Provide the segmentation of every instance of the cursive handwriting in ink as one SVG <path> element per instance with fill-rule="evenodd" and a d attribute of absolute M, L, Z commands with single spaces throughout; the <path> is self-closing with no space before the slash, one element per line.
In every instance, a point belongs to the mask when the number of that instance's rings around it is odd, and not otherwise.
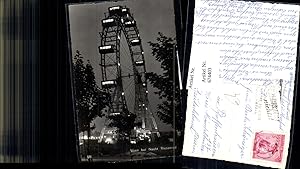
<path fill-rule="evenodd" d="M 234 93 L 236 94 L 224 94 L 224 96 L 227 100 L 233 104 L 238 105 L 240 105 L 240 101 L 239 98 L 240 94 L 238 94 Z"/>
<path fill-rule="evenodd" d="M 249 3 L 243 2 L 236 2 L 228 0 L 207 0 L 199 2 L 199 6 L 195 7 L 194 35 L 193 42 L 194 45 L 211 45 L 218 46 L 220 53 L 219 57 L 221 69 L 220 75 L 225 81 L 238 82 L 242 81 L 249 84 L 262 85 L 269 83 L 270 78 L 272 78 L 272 72 L 277 71 L 286 71 L 295 72 L 295 68 L 297 52 L 297 35 L 299 22 L 299 18 L 296 7 L 288 10 L 279 5 L 270 5 L 262 3 L 253 2 Z M 207 77 L 203 78 L 207 82 Z M 208 71 L 205 68 L 204 73 Z"/>
<path fill-rule="evenodd" d="M 195 123 L 199 123 L 200 121 L 199 117 L 198 108 L 199 108 L 201 103 L 200 104 L 199 98 L 202 94 L 201 91 L 200 91 L 196 88 L 194 88 L 193 99 L 192 110 L 190 130 L 194 133 L 193 144 L 192 152 L 193 154 L 196 150 L 196 147 L 198 143 L 199 135 L 197 129 L 195 127 Z"/>

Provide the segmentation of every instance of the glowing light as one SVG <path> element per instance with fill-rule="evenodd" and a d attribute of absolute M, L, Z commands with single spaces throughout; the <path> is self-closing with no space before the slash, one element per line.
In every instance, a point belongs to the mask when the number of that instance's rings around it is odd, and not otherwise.
<path fill-rule="evenodd" d="M 110 11 L 115 10 L 121 9 L 120 8 L 120 6 L 113 6 L 115 7 L 110 7 L 109 9 Z"/>
<path fill-rule="evenodd" d="M 110 115 L 114 116 L 115 115 L 119 115 L 121 113 L 111 113 Z"/>
<path fill-rule="evenodd" d="M 112 139 L 110 138 L 106 138 L 105 142 L 107 143 L 111 143 L 112 141 Z"/>
<path fill-rule="evenodd" d="M 125 22 L 125 25 L 129 25 L 134 24 L 134 21 L 129 21 Z"/>
<path fill-rule="evenodd" d="M 135 39 L 130 42 L 134 43 L 139 43 L 139 40 L 137 39 Z"/>
<path fill-rule="evenodd" d="M 100 49 L 101 50 L 111 49 L 113 47 L 110 45 L 106 46 L 101 46 Z"/>
<path fill-rule="evenodd" d="M 138 65 L 141 65 L 145 63 L 142 61 L 136 61 L 137 66 Z"/>
<path fill-rule="evenodd" d="M 117 83 L 114 81 L 104 81 L 103 80 L 102 85 L 113 85 Z"/>
<path fill-rule="evenodd" d="M 110 18 L 111 19 L 106 19 L 101 22 L 105 23 L 109 23 L 114 22 L 114 19 Z"/>

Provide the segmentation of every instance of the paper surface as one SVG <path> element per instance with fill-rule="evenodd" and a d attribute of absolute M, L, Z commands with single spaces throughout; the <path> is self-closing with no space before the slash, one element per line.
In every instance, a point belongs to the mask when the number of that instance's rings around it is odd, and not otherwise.
<path fill-rule="evenodd" d="M 295 77 L 297 50 L 299 15 L 299 5 L 277 4 L 255 2 L 220 0 L 216 1 L 210 0 L 196 0 L 195 7 L 192 48 L 191 53 L 187 86 L 188 94 L 183 155 L 197 157 L 224 160 L 276 168 L 284 168 L 286 164 L 289 145 Z"/>

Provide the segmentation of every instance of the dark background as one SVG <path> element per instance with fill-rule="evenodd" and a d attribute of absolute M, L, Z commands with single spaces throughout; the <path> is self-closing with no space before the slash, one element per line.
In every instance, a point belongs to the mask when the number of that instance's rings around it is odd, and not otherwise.
<path fill-rule="evenodd" d="M 176 158 L 176 164 L 171 163 L 173 159 L 159 160 L 151 160 L 143 162 L 136 162 L 126 166 L 118 164 L 104 164 L 100 163 L 94 164 L 78 164 L 78 158 L 76 148 L 76 141 L 71 90 L 70 67 L 67 38 L 65 3 L 70 3 L 85 2 L 77 0 L 5 0 L 4 7 L 13 11 L 5 15 L 5 21 L 2 21 L 10 34 L 5 38 L 22 39 L 24 42 L 23 46 L 24 58 L 24 76 L 23 80 L 25 85 L 23 87 L 25 93 L 23 97 L 31 103 L 26 104 L 24 111 L 25 117 L 22 131 L 27 134 L 22 145 L 23 149 L 24 162 L 33 162 L 25 158 L 26 154 L 40 162 L 40 165 L 53 168 L 62 163 L 70 165 L 69 167 L 92 168 L 139 168 L 143 167 L 150 168 L 184 168 L 207 169 L 236 169 L 240 168 L 253 169 L 259 169 L 264 168 L 240 164 L 213 160 L 182 157 Z M 192 32 L 193 13 L 194 1 L 190 0 L 175 0 L 176 4 L 175 11 L 178 13 L 176 21 L 178 42 L 183 84 L 184 87 L 186 83 Z M 291 154 L 289 168 L 294 169 L 299 168 L 297 161 L 299 154 L 299 125 L 297 121 L 299 114 L 295 113 L 295 125 L 292 136 L 290 148 Z M 14 147 L 8 147 L 5 152 L 13 152 L 13 155 L 18 155 Z M 183 90 L 183 113 L 186 99 L 186 92 Z M 22 32 L 21 37 L 16 37 L 18 28 L 22 28 Z M 15 10 L 20 10 L 23 15 L 19 17 L 15 15 Z M 299 95 L 299 90 L 295 90 L 295 97 Z M 294 106 L 295 112 L 299 110 L 298 106 Z M 5 48 L 10 48 L 16 44 L 11 44 Z M 29 167 L 26 165 L 20 165 L 20 167 Z M 295 73 L 298 80 L 299 73 Z M 35 97 L 36 102 L 32 101 Z M 18 5 L 20 1 L 22 4 Z"/>

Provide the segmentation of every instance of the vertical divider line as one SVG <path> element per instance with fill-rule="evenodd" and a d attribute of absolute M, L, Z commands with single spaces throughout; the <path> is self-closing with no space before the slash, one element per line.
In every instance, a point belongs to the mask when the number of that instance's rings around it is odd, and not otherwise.
<path fill-rule="evenodd" d="M 3 147 L 3 124 L 4 118 L 3 120 L 4 110 L 4 89 L 3 91 L 4 83 L 3 85 L 4 79 L 4 66 L 3 59 L 4 55 L 3 48 L 4 50 L 3 43 L 4 39 L 3 32 L 3 23 L 4 17 L 3 13 L 4 3 L 3 1 L 0 1 L 0 38 L 0 162 L 2 163 L 4 162 Z"/>

